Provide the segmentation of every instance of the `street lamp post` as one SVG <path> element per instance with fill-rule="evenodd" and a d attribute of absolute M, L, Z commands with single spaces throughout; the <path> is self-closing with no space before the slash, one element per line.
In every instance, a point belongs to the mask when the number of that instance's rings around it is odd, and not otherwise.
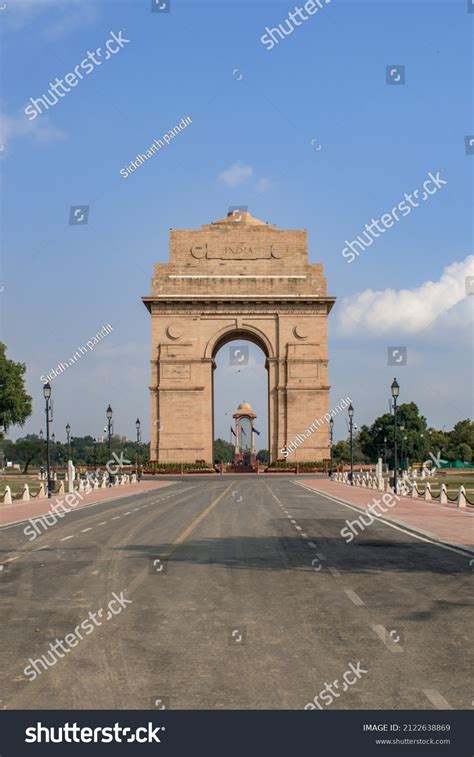
<path fill-rule="evenodd" d="M 353 485 L 353 423 L 354 409 L 352 403 L 348 406 L 348 412 L 350 428 L 350 484 Z"/>
<path fill-rule="evenodd" d="M 68 456 L 68 460 L 72 459 L 71 458 L 71 439 L 70 435 L 71 427 L 69 423 L 68 422 L 65 428 L 67 436 Z"/>
<path fill-rule="evenodd" d="M 3 446 L 4 445 L 0 444 L 0 472 L 3 473 L 4 469 L 4 455 Z M 2 425 L 0 425 L 0 440 L 1 442 L 4 438 L 5 434 L 5 427 Z"/>
<path fill-rule="evenodd" d="M 391 392 L 393 400 L 394 420 L 394 489 L 395 495 L 397 492 L 397 469 L 398 465 L 397 454 L 397 401 L 399 394 L 399 385 L 394 377 L 391 387 Z"/>
<path fill-rule="evenodd" d="M 108 425 L 108 441 L 109 461 L 113 460 L 112 459 L 112 450 L 111 446 L 112 434 L 112 417 L 113 413 L 110 403 L 106 410 L 106 414 Z M 109 472 L 109 486 L 112 486 L 112 476 Z"/>
<path fill-rule="evenodd" d="M 333 460 L 333 431 L 334 421 L 332 417 L 331 417 L 329 421 L 330 437 L 330 476 L 332 476 Z"/>
<path fill-rule="evenodd" d="M 54 474 L 56 458 L 56 442 L 55 433 L 53 432 L 51 436 L 51 441 L 52 445 L 51 450 L 51 463 L 53 471 L 53 476 Z"/>
<path fill-rule="evenodd" d="M 52 419 L 51 416 L 51 386 L 48 381 L 43 387 L 43 394 L 45 401 L 46 429 L 46 455 L 47 477 L 47 494 L 48 498 L 51 498 L 51 492 L 52 486 L 50 464 L 50 446 L 49 425 Z"/>
<path fill-rule="evenodd" d="M 141 435 L 140 428 L 141 426 L 140 421 L 137 417 L 136 423 L 137 441 L 137 461 L 136 465 L 137 473 L 137 480 L 139 481 L 141 480 L 140 465 L 140 447 Z"/>
<path fill-rule="evenodd" d="M 400 467 L 403 472 L 404 468 L 404 441 L 405 437 L 404 434 L 405 430 L 405 426 L 404 423 L 401 423 L 399 428 L 402 433 L 401 442 L 400 466 Z"/>

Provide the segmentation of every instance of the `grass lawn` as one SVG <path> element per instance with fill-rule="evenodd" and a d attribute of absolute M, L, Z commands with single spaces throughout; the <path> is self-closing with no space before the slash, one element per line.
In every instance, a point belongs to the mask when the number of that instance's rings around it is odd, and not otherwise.
<path fill-rule="evenodd" d="M 12 494 L 12 498 L 20 498 L 23 492 L 24 484 L 28 484 L 31 496 L 35 496 L 39 491 L 40 485 L 40 481 L 36 475 L 32 475 L 32 476 L 20 474 L 16 475 L 8 475 L 0 475 L 0 497 L 3 497 L 4 492 L 7 485 L 10 487 Z M 56 489 L 58 489 L 60 481 L 56 481 Z M 46 481 L 44 481 L 45 488 L 46 490 Z"/>

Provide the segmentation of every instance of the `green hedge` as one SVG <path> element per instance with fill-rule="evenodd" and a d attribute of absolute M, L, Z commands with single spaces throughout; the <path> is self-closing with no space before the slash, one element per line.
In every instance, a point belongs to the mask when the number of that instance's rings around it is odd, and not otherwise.
<path fill-rule="evenodd" d="M 205 462 L 183 463 L 165 463 L 154 461 L 146 463 L 143 467 L 143 472 L 147 474 L 169 474 L 174 473 L 178 474 L 189 471 L 196 472 L 215 472 L 213 467 L 209 467 Z"/>
<path fill-rule="evenodd" d="M 276 470 L 289 471 L 295 471 L 297 465 L 299 471 L 303 471 L 326 470 L 325 461 L 303 462 L 291 462 L 284 460 L 278 460 L 271 463 L 266 469 L 267 471 L 271 472 Z"/>

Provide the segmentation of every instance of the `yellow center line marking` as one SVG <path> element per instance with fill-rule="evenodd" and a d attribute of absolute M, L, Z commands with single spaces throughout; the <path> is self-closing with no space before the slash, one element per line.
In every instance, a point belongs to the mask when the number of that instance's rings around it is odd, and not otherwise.
<path fill-rule="evenodd" d="M 235 483 L 233 480 L 226 489 L 198 516 L 194 520 L 177 538 L 172 544 L 176 545 L 180 544 L 185 541 L 192 532 L 199 524 L 214 508 L 229 491 Z"/>

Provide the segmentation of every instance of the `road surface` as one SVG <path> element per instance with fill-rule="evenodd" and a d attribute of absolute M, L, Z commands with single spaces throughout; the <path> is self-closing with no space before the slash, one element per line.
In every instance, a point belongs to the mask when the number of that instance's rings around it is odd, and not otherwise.
<path fill-rule="evenodd" d="M 354 519 L 358 513 L 298 485 L 296 477 L 243 476 L 181 479 L 170 486 L 71 512 L 33 541 L 29 541 L 22 524 L 1 529 L 1 707 L 9 709 L 143 708 L 200 709 L 303 709 L 306 705 L 323 709 L 472 708 L 470 616 L 474 562 L 469 557 L 420 540 L 398 529 L 376 521 L 349 544 L 340 534 L 346 519 Z"/>

